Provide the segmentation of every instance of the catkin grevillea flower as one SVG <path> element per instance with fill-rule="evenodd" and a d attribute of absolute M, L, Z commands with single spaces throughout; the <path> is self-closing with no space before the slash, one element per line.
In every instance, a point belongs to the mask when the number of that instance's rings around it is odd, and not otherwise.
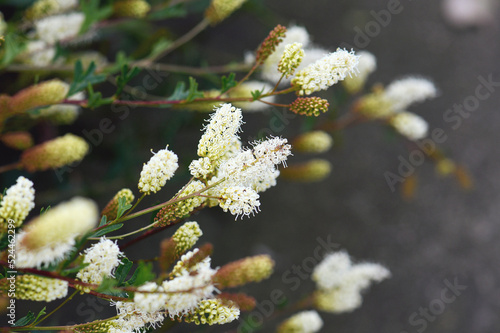
<path fill-rule="evenodd" d="M 155 282 L 147 282 L 147 283 L 139 287 L 134 295 L 134 302 L 137 308 L 148 313 L 152 313 L 163 310 L 168 299 L 168 295 L 162 292 L 164 291 L 162 287 L 157 285 Z M 147 291 L 147 293 L 141 293 L 141 291 Z"/>
<path fill-rule="evenodd" d="M 34 24 L 37 37 L 50 45 L 60 41 L 72 38 L 78 35 L 85 19 L 85 14 L 78 12 L 56 15 L 43 18 L 35 22 Z"/>
<path fill-rule="evenodd" d="M 63 125 L 67 125 L 71 124 L 75 121 L 79 114 L 80 106 L 71 104 L 57 104 L 41 109 L 36 113 L 29 114 L 32 119 L 39 119 L 41 118 L 49 120 L 56 124 Z M 81 92 L 75 94 L 68 98 L 68 100 L 81 100 L 85 99 L 85 93 Z"/>
<path fill-rule="evenodd" d="M 432 81 L 423 78 L 415 77 L 409 77 L 400 79 L 393 82 L 386 87 L 384 94 L 387 99 L 391 101 L 392 107 L 395 112 L 403 111 L 412 104 L 422 102 L 426 100 L 437 96 L 437 89 Z"/>
<path fill-rule="evenodd" d="M 242 122 L 242 116 L 241 109 L 235 107 L 228 103 L 220 105 L 211 116 L 208 123 L 205 127 L 205 131 L 200 140 L 198 146 L 198 156 L 203 157 L 207 157 L 212 161 L 217 162 L 221 157 L 225 155 L 230 146 L 240 129 Z"/>
<path fill-rule="evenodd" d="M 111 301 L 111 305 L 115 306 L 118 314 L 118 318 L 110 322 L 110 327 L 107 332 L 110 333 L 137 332 L 144 328 L 154 328 L 162 323 L 164 319 L 164 315 L 162 311 L 151 312 L 145 311 L 140 309 L 135 302 L 123 302 L 119 301 L 115 303 Z"/>
<path fill-rule="evenodd" d="M 25 14 L 26 18 L 29 20 L 39 19 L 44 17 L 62 13 L 78 5 L 78 0 L 37 0 L 28 8 Z"/>
<path fill-rule="evenodd" d="M 230 211 L 232 215 L 239 216 L 249 216 L 249 215 L 259 211 L 260 202 L 258 193 L 253 189 L 248 187 L 238 186 L 228 186 L 223 188 L 220 192 L 219 206 L 226 212 Z"/>
<path fill-rule="evenodd" d="M 20 150 L 25 150 L 33 146 L 33 137 L 29 132 L 25 131 L 15 131 L 9 132 L 1 135 L 0 140 L 4 145 L 10 148 Z"/>
<path fill-rule="evenodd" d="M 55 57 L 56 53 L 56 47 L 49 45 L 44 41 L 38 40 L 27 41 L 25 49 L 16 57 L 17 61 L 28 64 L 36 66 L 46 66 L 50 64 Z"/>
<path fill-rule="evenodd" d="M 295 70 L 298 68 L 302 61 L 304 56 L 304 51 L 302 48 L 302 43 L 296 43 L 298 42 L 286 45 L 279 63 L 278 64 L 278 71 L 283 74 L 285 78 L 287 78 L 294 74 Z"/>
<path fill-rule="evenodd" d="M 176 154 L 169 150 L 168 151 L 168 145 L 166 148 L 159 151 L 147 162 L 149 163 L 145 163 L 141 172 L 138 187 L 141 192 L 146 194 L 155 193 L 161 189 L 174 174 L 178 167 L 178 158 Z"/>
<path fill-rule="evenodd" d="M 221 267 L 214 276 L 213 281 L 218 288 L 231 288 L 244 285 L 248 283 L 261 281 L 268 278 L 272 274 L 275 264 L 274 260 L 269 255 L 257 255 L 259 256 L 248 257 L 229 263 Z"/>
<path fill-rule="evenodd" d="M 356 74 L 358 61 L 359 57 L 355 55 L 354 51 L 349 51 L 339 48 L 336 52 L 330 53 L 317 61 L 309 65 L 296 74 L 291 83 L 298 88 L 297 95 L 309 95 L 316 91 L 325 90 L 331 86 L 344 79 L 349 75 Z"/>
<path fill-rule="evenodd" d="M 293 146 L 296 151 L 310 153 L 322 153 L 327 151 L 331 148 L 333 144 L 333 140 L 331 136 L 327 133 L 323 131 L 311 131 L 301 135 L 293 141 Z"/>
<path fill-rule="evenodd" d="M 69 133 L 65 135 L 43 143 L 26 150 L 22 153 L 20 161 L 20 165 L 29 172 L 42 171 L 50 169 L 54 169 L 82 160 L 89 150 L 89 144 L 82 138 Z"/>
<path fill-rule="evenodd" d="M 13 227 L 19 227 L 21 225 L 35 205 L 34 202 L 35 191 L 33 187 L 33 182 L 20 175 L 17 180 L 15 185 L 14 185 L 9 188 L 1 199 L 0 206 L 0 234 L 7 232 L 7 231 L 11 222 Z"/>
<path fill-rule="evenodd" d="M 188 315 L 184 317 L 184 321 L 190 323 L 194 323 L 197 325 L 203 324 L 204 325 L 224 324 L 229 323 L 239 318 L 240 310 L 235 304 L 231 302 L 227 302 L 223 303 L 220 299 L 208 299 L 200 302 L 195 309 L 191 311 Z"/>
<path fill-rule="evenodd" d="M 417 140 L 422 139 L 427 136 L 428 128 L 428 123 L 421 117 L 413 113 L 409 112 L 400 112 L 390 117 L 389 122 L 400 134 L 404 136 L 413 141 Z"/>
<path fill-rule="evenodd" d="M 105 215 L 107 216 L 107 220 L 110 221 L 114 220 L 116 217 L 119 204 L 119 198 L 123 198 L 125 205 L 129 205 L 130 204 L 134 201 L 135 197 L 133 193 L 130 189 L 126 188 L 124 188 L 119 191 L 108 203 L 102 211 L 101 214 L 102 216 Z"/>
<path fill-rule="evenodd" d="M 113 12 L 114 16 L 121 17 L 142 18 L 146 16 L 152 7 L 146 1 L 142 0 L 121 0 L 113 2 Z"/>
<path fill-rule="evenodd" d="M 123 254 L 116 243 L 104 237 L 101 237 L 100 241 L 88 248 L 85 252 L 83 263 L 89 264 L 77 273 L 77 278 L 83 282 L 97 285 L 101 284 L 104 277 L 113 277 L 113 271 L 121 263 L 120 258 Z M 84 286 L 83 290 L 89 292 L 90 288 Z"/>
<path fill-rule="evenodd" d="M 68 289 L 68 282 L 62 280 L 26 274 L 27 275 L 21 275 L 16 277 L 16 283 L 15 298 L 20 299 L 38 301 L 50 302 L 57 299 L 66 297 Z"/>
<path fill-rule="evenodd" d="M 315 293 L 314 297 L 315 305 L 319 310 L 336 313 L 347 312 L 354 310 L 361 305 L 362 299 L 361 292 L 368 287 L 372 281 L 379 282 L 389 277 L 390 273 L 386 268 L 378 264 L 370 263 L 362 263 L 353 265 L 347 253 L 343 252 L 336 252 L 327 255 L 316 267 L 313 272 L 312 278 L 316 283 L 318 289 Z"/>
<path fill-rule="evenodd" d="M 298 97 L 295 101 L 290 104 L 290 111 L 300 115 L 313 116 L 318 116 L 322 113 L 327 112 L 329 107 L 329 102 L 325 99 L 315 96 L 313 97 Z"/>
<path fill-rule="evenodd" d="M 216 25 L 231 15 L 235 11 L 242 6 L 242 4 L 247 0 L 212 0 L 210 5 L 205 12 L 205 17 L 212 25 Z"/>
<path fill-rule="evenodd" d="M 175 249 L 177 254 L 182 253 L 194 246 L 199 239 L 203 234 L 203 233 L 199 226 L 197 222 L 186 222 L 176 231 L 172 237 L 172 240 L 175 241 Z"/>
<path fill-rule="evenodd" d="M 331 173 L 332 167 L 330 162 L 324 159 L 312 159 L 305 162 L 291 165 L 285 169 L 281 170 L 281 176 L 285 179 L 294 181 L 307 182 L 315 182 L 323 180 Z"/>
<path fill-rule="evenodd" d="M 46 81 L 26 88 L 20 91 L 9 99 L 9 111 L 13 114 L 20 114 L 37 107 L 59 103 L 63 101 L 69 90 L 69 85 L 66 83 L 57 79 Z"/>
<path fill-rule="evenodd" d="M 289 318 L 280 325 L 277 330 L 277 333 L 314 333 L 319 331 L 323 326 L 323 322 L 321 318 L 317 312 L 313 310 L 308 311 L 304 311 L 300 312 Z"/>
<path fill-rule="evenodd" d="M 76 197 L 71 200 L 57 205 L 33 220 L 27 225 L 16 236 L 16 254 L 17 258 L 16 263 L 17 267 L 37 267 L 62 260 L 65 256 L 73 247 L 75 243 L 75 238 L 82 235 L 96 226 L 98 218 L 98 211 L 96 203 L 91 200 L 79 197 Z"/>

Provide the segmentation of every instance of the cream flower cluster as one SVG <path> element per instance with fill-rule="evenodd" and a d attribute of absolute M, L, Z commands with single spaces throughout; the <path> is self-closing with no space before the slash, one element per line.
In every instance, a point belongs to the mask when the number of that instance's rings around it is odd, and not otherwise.
<path fill-rule="evenodd" d="M 285 78 L 287 78 L 294 74 L 295 71 L 301 63 L 303 59 L 304 55 L 304 51 L 302 48 L 303 44 L 295 42 L 291 44 L 286 45 L 279 63 L 278 66 L 278 71 L 283 74 Z"/>
<path fill-rule="evenodd" d="M 187 262 L 200 250 L 196 249 L 182 256 L 180 260 L 173 269 L 173 278 L 169 280 L 165 280 L 160 286 L 150 282 L 140 287 L 134 296 L 134 302 L 137 308 L 146 312 L 153 312 L 162 310 L 166 310 L 171 318 L 185 315 L 190 311 L 196 308 L 199 302 L 204 299 L 211 298 L 216 290 L 213 284 L 212 279 L 216 271 L 210 267 L 211 257 L 206 258 L 192 267 L 188 267 Z M 150 293 L 141 293 L 140 291 L 149 291 Z M 156 291 L 157 293 L 151 293 Z"/>
<path fill-rule="evenodd" d="M 361 292 L 368 287 L 372 281 L 379 282 L 389 277 L 390 273 L 386 268 L 378 264 L 368 263 L 352 264 L 351 260 L 346 252 L 336 252 L 327 255 L 319 265 L 313 271 L 312 278 L 316 283 L 318 290 L 315 294 L 315 303 L 317 308 L 324 311 L 336 313 L 347 312 L 351 311 L 359 307 L 362 302 Z"/>
<path fill-rule="evenodd" d="M 80 106 L 76 105 L 68 104 L 55 104 L 57 105 L 52 105 L 46 108 L 42 108 L 38 113 L 33 113 L 29 115 L 33 119 L 37 119 L 42 118 L 50 120 L 55 123 L 63 125 L 67 125 L 71 124 L 75 121 L 79 114 L 80 110 Z M 68 98 L 68 100 L 82 100 L 86 98 L 84 92 L 80 92 L 75 94 Z"/>
<path fill-rule="evenodd" d="M 176 231 L 172 237 L 176 244 L 176 252 L 180 254 L 184 252 L 194 246 L 199 239 L 203 234 L 203 233 L 199 226 L 198 222 L 186 222 Z"/>
<path fill-rule="evenodd" d="M 276 333 L 314 333 L 319 331 L 323 326 L 323 322 L 321 318 L 317 312 L 313 310 L 308 311 L 303 311 L 291 317 L 281 324 L 278 329 Z"/>
<path fill-rule="evenodd" d="M 104 277 L 112 277 L 114 269 L 121 263 L 120 258 L 124 256 L 116 243 L 104 237 L 101 237 L 100 241 L 86 250 L 83 263 L 90 264 L 77 273 L 77 278 L 86 283 L 99 285 L 102 281 Z M 90 291 L 90 288 L 84 288 L 85 291 Z"/>
<path fill-rule="evenodd" d="M 143 328 L 156 328 L 157 325 L 160 326 L 164 319 L 164 315 L 161 311 L 151 312 L 145 311 L 138 308 L 135 302 L 120 302 L 112 303 L 110 304 L 116 306 L 117 313 L 119 318 L 111 322 L 111 328 L 109 328 L 108 333 L 138 332 Z"/>
<path fill-rule="evenodd" d="M 233 321 L 239 318 L 240 313 L 240 309 L 232 304 L 224 304 L 218 299 L 208 299 L 200 302 L 196 308 L 189 315 L 185 317 L 185 322 L 193 322 L 197 325 L 204 324 L 212 325 L 217 324 L 225 324 Z"/>
<path fill-rule="evenodd" d="M 73 12 L 75 13 L 64 14 L 46 17 L 39 20 L 34 23 L 37 37 L 48 44 L 51 45 L 57 42 L 76 37 L 80 31 L 85 18 L 84 14 L 79 12 Z"/>
<path fill-rule="evenodd" d="M 15 185 L 11 186 L 1 200 L 0 205 L 0 234 L 6 232 L 10 220 L 13 220 L 13 225 L 18 228 L 26 218 L 35 205 L 34 200 L 35 191 L 32 182 L 24 177 L 20 176 L 17 180 Z"/>
<path fill-rule="evenodd" d="M 168 145 L 166 148 L 159 151 L 143 166 L 140 176 L 138 187 L 140 191 L 146 194 L 155 193 L 161 189 L 174 174 L 178 167 L 178 159 L 177 155 L 169 150 L 168 151 Z"/>
<path fill-rule="evenodd" d="M 76 197 L 71 200 L 57 205 L 35 219 L 21 231 L 16 236 L 16 257 L 17 255 L 16 265 L 21 268 L 28 267 L 38 267 L 62 260 L 70 250 L 72 250 L 75 243 L 75 238 L 82 235 L 96 226 L 98 218 L 98 211 L 96 203 L 91 200 L 79 197 Z"/>
<path fill-rule="evenodd" d="M 410 140 L 418 140 L 423 138 L 427 136 L 428 130 L 428 123 L 421 117 L 413 113 L 409 112 L 399 112 L 390 118 L 390 124 L 402 135 L 406 137 Z"/>
<path fill-rule="evenodd" d="M 320 59 L 298 72 L 292 80 L 292 85 L 296 86 L 300 88 L 299 93 L 301 95 L 309 95 L 316 91 L 325 90 L 331 86 L 344 79 L 348 76 L 352 76 L 352 74 L 356 74 L 358 61 L 359 57 L 355 55 L 353 50 L 350 52 L 344 49 L 339 48 L 337 51 L 329 54 Z"/>
<path fill-rule="evenodd" d="M 406 78 L 400 79 L 393 82 L 386 87 L 384 94 L 387 99 L 391 101 L 394 112 L 398 112 L 403 111 L 411 105 L 415 103 L 419 103 L 431 98 L 435 98 L 437 95 L 437 89 L 434 84 L 434 83 L 426 79 L 417 77 L 408 77 Z"/>
<path fill-rule="evenodd" d="M 57 299 L 66 297 L 68 290 L 68 282 L 62 280 L 26 274 L 27 275 L 16 276 L 16 298 L 28 300 L 50 302 Z"/>

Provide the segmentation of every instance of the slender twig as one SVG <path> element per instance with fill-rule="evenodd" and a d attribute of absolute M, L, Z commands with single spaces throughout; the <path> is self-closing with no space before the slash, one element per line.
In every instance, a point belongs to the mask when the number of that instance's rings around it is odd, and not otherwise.
<path fill-rule="evenodd" d="M 21 163 L 17 162 L 16 163 L 8 164 L 9 165 L 0 166 L 0 173 L 1 173 L 17 169 L 21 168 Z"/>
<path fill-rule="evenodd" d="M 80 291 L 76 290 L 67 298 L 57 307 L 52 311 L 43 317 L 38 321 L 35 324 L 35 322 L 27 326 L 32 327 L 38 325 L 49 317 L 53 314 L 73 298 L 73 297 Z"/>

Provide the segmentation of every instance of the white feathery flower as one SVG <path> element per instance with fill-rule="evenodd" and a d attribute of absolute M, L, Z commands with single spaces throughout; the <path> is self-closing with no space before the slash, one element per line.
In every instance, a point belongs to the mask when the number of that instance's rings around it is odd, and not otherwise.
<path fill-rule="evenodd" d="M 258 141 L 254 142 L 253 153 L 255 157 L 258 161 L 267 165 L 272 166 L 282 164 L 286 167 L 286 162 L 287 158 L 291 155 L 291 146 L 287 143 L 287 139 L 278 137 L 272 137 L 262 141 Z"/>
<path fill-rule="evenodd" d="M 208 174 L 213 173 L 215 169 L 214 167 L 214 163 L 207 157 L 203 157 L 196 160 L 194 160 L 190 163 L 189 168 L 191 175 L 195 177 L 196 178 L 203 178 L 207 176 Z"/>
<path fill-rule="evenodd" d="M 321 318 L 317 312 L 313 310 L 308 311 L 303 311 L 296 314 L 288 319 L 279 326 L 277 333 L 291 333 L 289 332 L 298 333 L 314 333 L 319 331 L 323 326 L 323 322 Z"/>
<path fill-rule="evenodd" d="M 16 227 L 22 226 L 21 225 L 35 205 L 34 202 L 35 191 L 33 187 L 33 182 L 22 176 L 21 176 L 16 179 L 16 184 L 12 186 L 7 190 L 5 196 L 1 197 L 0 208 L 0 234 L 4 232 L 8 229 L 9 220 L 13 220 L 13 225 Z"/>
<path fill-rule="evenodd" d="M 120 301 L 115 303 L 113 302 L 110 304 L 116 306 L 117 313 L 119 317 L 112 322 L 113 328 L 109 330 L 110 333 L 137 332 L 144 327 L 149 328 L 153 327 L 154 328 L 162 323 L 164 319 L 163 313 L 159 311 L 155 312 L 148 312 L 140 309 L 135 302 L 122 302 Z"/>
<path fill-rule="evenodd" d="M 45 66 L 50 65 L 56 54 L 56 50 L 54 46 L 49 46 L 45 41 L 41 40 L 34 40 L 28 42 L 24 51 L 19 55 L 17 59 L 22 62 L 32 65 L 37 66 Z"/>
<path fill-rule="evenodd" d="M 168 295 L 163 293 L 163 287 L 159 286 L 154 282 L 148 282 L 138 288 L 134 295 L 134 302 L 137 308 L 147 313 L 152 313 L 163 310 L 168 299 Z M 142 293 L 139 291 L 147 291 L 150 293 Z"/>
<path fill-rule="evenodd" d="M 258 193 L 259 193 L 263 192 L 277 184 L 277 179 L 280 174 L 280 171 L 276 169 L 265 169 L 260 174 L 260 178 L 256 179 L 251 183 L 251 187 Z"/>
<path fill-rule="evenodd" d="M 140 191 L 146 194 L 155 193 L 161 189 L 174 174 L 178 167 L 178 158 L 176 154 L 168 150 L 168 145 L 166 148 L 159 151 L 147 162 L 149 163 L 145 163 L 141 172 L 138 187 Z"/>
<path fill-rule="evenodd" d="M 172 238 L 176 243 L 176 251 L 179 250 L 178 253 L 181 253 L 194 246 L 199 239 L 203 234 L 202 230 L 200 228 L 198 223 L 193 221 L 194 222 L 187 222 L 182 225 L 174 234 Z"/>
<path fill-rule="evenodd" d="M 206 258 L 192 267 L 186 268 L 183 264 L 196 253 L 198 252 L 198 248 L 182 256 L 180 262 L 174 267 L 173 272 L 175 276 L 172 280 L 165 280 L 162 285 L 163 289 L 167 294 L 166 308 L 171 318 L 184 315 L 196 307 L 200 300 L 212 297 L 216 289 L 213 284 L 212 279 L 216 271 L 210 267 L 210 257 Z"/>
<path fill-rule="evenodd" d="M 246 81 L 238 86 L 231 90 L 230 97 L 252 97 L 251 92 L 255 91 L 259 91 L 265 93 L 272 91 L 273 86 L 267 83 L 254 80 Z M 259 101 L 245 102 L 239 101 L 241 102 L 236 101 L 232 103 L 237 107 L 245 110 L 245 112 L 250 111 L 260 111 L 269 108 L 269 105 L 266 104 Z M 274 103 L 276 99 L 276 96 L 268 96 L 259 99 L 268 103 Z"/>
<path fill-rule="evenodd" d="M 66 253 L 73 249 L 75 242 L 75 238 L 81 236 L 96 226 L 98 219 L 98 209 L 96 203 L 91 200 L 79 197 L 76 197 L 71 200 L 57 205 L 33 220 L 16 235 L 16 254 L 17 258 L 16 263 L 17 267 L 38 267 L 65 259 Z"/>
<path fill-rule="evenodd" d="M 369 75 L 375 71 L 377 67 L 377 61 L 375 56 L 371 53 L 367 51 L 358 51 L 359 58 L 359 62 L 357 67 L 358 71 L 358 75 L 346 78 L 343 82 L 343 84 L 350 93 L 355 93 L 361 90 L 364 86 Z"/>
<path fill-rule="evenodd" d="M 300 88 L 299 93 L 301 95 L 309 95 L 314 92 L 327 89 L 331 86 L 344 79 L 349 75 L 355 74 L 357 70 L 358 58 L 353 51 L 350 52 L 344 49 L 339 48 L 336 52 L 330 53 L 319 60 L 309 65 L 300 71 L 292 80 L 292 84 Z"/>
<path fill-rule="evenodd" d="M 428 123 L 421 117 L 413 113 L 409 112 L 400 112 L 395 114 L 391 117 L 389 121 L 392 126 L 402 135 L 413 141 L 417 140 L 422 139 L 427 136 L 428 130 Z"/>
<path fill-rule="evenodd" d="M 259 211 L 260 202 L 258 193 L 251 188 L 240 186 L 230 186 L 228 187 L 224 187 L 220 194 L 219 204 L 222 209 L 226 212 L 229 210 L 231 214 L 236 216 L 236 218 L 241 215 L 244 216 L 249 216 L 249 215 Z"/>
<path fill-rule="evenodd" d="M 86 249 L 83 263 L 90 264 L 77 273 L 77 278 L 84 282 L 99 285 L 102 281 L 104 277 L 112 277 L 114 269 L 121 264 L 120 257 L 124 256 L 116 243 L 103 236 L 99 242 Z M 90 288 L 83 288 L 88 290 L 89 292 Z"/>
<path fill-rule="evenodd" d="M 394 112 L 402 111 L 404 110 L 413 103 L 422 102 L 426 100 L 437 96 L 437 89 L 433 82 L 423 78 L 413 77 L 407 77 L 393 82 L 386 87 L 384 93 L 385 97 L 391 101 Z"/>
<path fill-rule="evenodd" d="M 36 31 L 37 37 L 51 45 L 57 42 L 77 36 L 80 31 L 85 18 L 85 14 L 78 12 L 73 12 L 75 13 L 64 14 L 46 17 L 39 20 L 34 23 Z"/>
<path fill-rule="evenodd" d="M 198 146 L 198 155 L 201 157 L 208 157 L 211 161 L 216 161 L 226 154 L 226 153 L 238 132 L 242 123 L 242 116 L 241 109 L 235 107 L 228 103 L 224 104 L 221 104 L 211 116 L 209 121 L 204 129 L 205 131 L 200 140 Z"/>
<path fill-rule="evenodd" d="M 370 286 L 371 282 L 379 282 L 389 277 L 390 273 L 386 268 L 378 264 L 372 263 L 363 263 L 353 265 L 347 253 L 343 252 L 335 252 L 327 255 L 320 264 L 317 265 L 313 271 L 312 278 L 316 283 L 318 290 L 315 294 L 315 303 L 318 309 L 330 312 L 339 313 L 353 310 L 361 305 L 362 299 L 361 292 Z"/>

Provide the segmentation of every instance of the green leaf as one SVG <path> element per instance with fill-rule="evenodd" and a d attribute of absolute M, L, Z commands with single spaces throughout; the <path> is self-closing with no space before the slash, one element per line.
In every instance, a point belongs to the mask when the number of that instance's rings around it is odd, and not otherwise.
<path fill-rule="evenodd" d="M 94 23 L 107 18 L 113 13 L 113 9 L 112 5 L 107 5 L 99 8 L 100 0 L 81 0 L 80 3 L 80 10 L 85 14 L 85 19 L 80 30 L 81 33 L 86 32 L 90 27 Z"/>
<path fill-rule="evenodd" d="M 40 210 L 40 215 L 44 214 L 48 212 L 50 210 L 51 206 L 50 205 L 46 207 L 42 207 Z"/>
<path fill-rule="evenodd" d="M 257 90 L 251 92 L 251 94 L 253 98 L 254 101 L 259 99 L 262 94 L 264 90 L 264 87 L 263 89 L 259 91 Z"/>
<path fill-rule="evenodd" d="M 100 221 L 99 226 L 100 227 L 106 224 L 107 224 L 108 220 L 107 222 L 107 216 L 105 215 L 103 215 Z"/>
<path fill-rule="evenodd" d="M 27 325 L 35 319 L 35 315 L 30 310 L 27 315 L 21 318 L 14 323 L 13 327 L 27 326 L 25 325 Z"/>
<path fill-rule="evenodd" d="M 203 98 L 204 96 L 205 95 L 196 88 L 198 88 L 198 84 L 194 78 L 193 77 L 189 77 L 189 92 L 187 98 L 186 96 L 186 101 L 189 102 L 190 102 L 197 98 Z"/>
<path fill-rule="evenodd" d="M 85 72 L 83 70 L 83 66 L 80 60 L 77 60 L 75 64 L 74 71 L 74 77 L 73 81 L 70 86 L 69 92 L 68 93 L 68 97 L 84 89 L 90 85 L 98 83 L 105 81 L 106 77 L 104 74 L 95 74 L 96 64 L 92 61 L 89 66 Z"/>
<path fill-rule="evenodd" d="M 227 91 L 231 88 L 235 86 L 236 86 L 237 82 L 235 80 L 235 73 L 230 73 L 228 77 L 224 76 L 222 76 L 221 81 L 221 93 L 223 93 Z"/>
<path fill-rule="evenodd" d="M 121 217 L 126 211 L 132 207 L 132 205 L 126 203 L 126 198 L 124 197 L 119 197 L 118 199 L 117 218 L 117 219 Z"/>
<path fill-rule="evenodd" d="M 125 284 L 129 286 L 139 286 L 147 282 L 152 280 L 156 277 L 152 269 L 152 265 L 151 263 L 139 262 L 138 267 L 135 271 L 133 275 Z"/>
<path fill-rule="evenodd" d="M 90 235 L 89 238 L 92 237 L 99 237 L 111 232 L 115 231 L 119 229 L 124 225 L 122 224 L 114 224 L 103 228 Z"/>
<path fill-rule="evenodd" d="M 132 262 L 126 258 L 122 258 L 121 260 L 121 264 L 116 268 L 115 273 L 115 279 L 117 280 L 118 284 L 118 285 L 122 285 L 131 269 L 133 265 L 133 262 Z"/>
<path fill-rule="evenodd" d="M 172 95 L 167 98 L 167 100 L 182 100 L 186 99 L 189 94 L 189 91 L 185 90 L 185 83 L 181 81 L 177 83 L 177 84 Z"/>
<path fill-rule="evenodd" d="M 121 68 L 121 72 L 119 76 L 116 78 L 117 90 L 115 94 L 115 96 L 119 96 L 122 92 L 126 84 L 142 70 L 137 67 L 133 67 L 131 70 L 127 64 L 124 64 Z"/>
<path fill-rule="evenodd" d="M 46 307 L 43 307 L 37 315 L 34 321 L 36 322 L 40 317 L 46 314 Z"/>
<path fill-rule="evenodd" d="M 161 9 L 157 11 L 151 11 L 149 15 L 148 16 L 149 19 L 155 20 L 159 20 L 169 18 L 180 17 L 184 17 L 188 14 L 183 4 L 176 4 L 178 5 L 170 6 Z"/>
<path fill-rule="evenodd" d="M 97 289 L 96 292 L 105 294 L 117 296 L 124 293 L 122 290 L 116 288 L 117 284 L 117 282 L 114 278 L 104 277 L 103 280 Z"/>
<path fill-rule="evenodd" d="M 2 67 L 7 65 L 11 63 L 15 58 L 19 54 L 24 50 L 24 44 L 19 36 L 14 33 L 10 32 L 5 37 L 5 41 L 1 45 L 0 51 L 2 49 L 1 55 L 1 59 L 0 64 Z"/>

